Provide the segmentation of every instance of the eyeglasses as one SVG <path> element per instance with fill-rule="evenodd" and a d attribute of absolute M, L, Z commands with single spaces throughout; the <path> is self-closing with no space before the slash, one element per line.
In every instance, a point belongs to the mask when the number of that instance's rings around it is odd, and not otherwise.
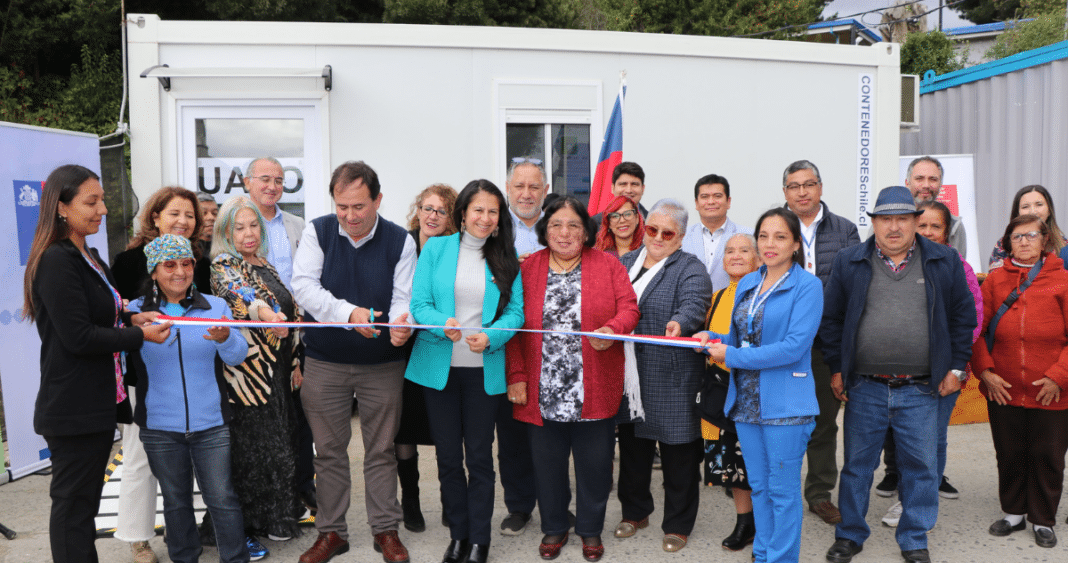
<path fill-rule="evenodd" d="M 535 158 L 523 157 L 513 157 L 510 161 L 514 164 L 530 163 L 540 167 L 543 163 L 543 160 Z"/>
<path fill-rule="evenodd" d="M 678 232 L 666 229 L 662 230 L 652 225 L 646 225 L 645 228 L 646 235 L 651 238 L 656 238 L 659 233 L 662 237 L 662 240 L 671 242 Z"/>
<path fill-rule="evenodd" d="M 160 264 L 165 272 L 174 272 L 179 266 L 183 269 L 192 269 L 194 264 L 194 260 L 190 258 L 178 260 L 168 260 L 161 263 Z"/>
<path fill-rule="evenodd" d="M 620 220 L 620 219 L 629 220 L 636 216 L 637 212 L 636 210 L 629 210 L 624 212 L 614 212 L 607 215 L 609 222 L 614 222 Z"/>
<path fill-rule="evenodd" d="M 1041 233 L 1037 231 L 1029 231 L 1031 232 L 1019 233 L 1014 233 L 1010 236 L 1011 242 L 1019 242 L 1025 238 L 1029 241 L 1034 241 L 1038 239 L 1041 235 Z"/>
<path fill-rule="evenodd" d="M 420 208 L 420 210 L 428 215 L 437 215 L 443 217 L 447 216 L 447 212 L 443 209 L 438 209 L 429 205 L 427 205 Z"/>
<path fill-rule="evenodd" d="M 814 180 L 809 180 L 802 184 L 798 183 L 791 183 L 786 185 L 785 189 L 789 191 L 795 191 L 803 187 L 807 190 L 811 190 L 818 186 L 821 182 Z"/>
<path fill-rule="evenodd" d="M 262 183 L 267 184 L 273 183 L 276 187 L 283 187 L 284 183 L 284 177 L 274 177 L 267 175 L 263 175 L 254 178 Z"/>

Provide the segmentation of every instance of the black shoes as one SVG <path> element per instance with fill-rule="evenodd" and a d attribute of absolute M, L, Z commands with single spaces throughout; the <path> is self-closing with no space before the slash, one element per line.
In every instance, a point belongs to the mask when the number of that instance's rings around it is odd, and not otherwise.
<path fill-rule="evenodd" d="M 930 563 L 931 561 L 928 549 L 917 549 L 915 550 L 902 551 L 901 553 L 906 563 Z"/>
<path fill-rule="evenodd" d="M 488 556 L 489 545 L 472 544 L 470 547 L 468 556 L 465 563 L 486 563 Z"/>
<path fill-rule="evenodd" d="M 1024 529 L 1026 525 L 1026 521 L 1022 520 L 1019 524 L 1015 525 L 1010 524 L 1007 520 L 1003 518 L 996 521 L 989 527 L 988 531 L 990 535 L 1001 537 L 1007 536 L 1016 531 L 1020 531 Z"/>
<path fill-rule="evenodd" d="M 1034 530 L 1035 543 L 1040 547 L 1047 548 L 1051 548 L 1057 546 L 1057 539 L 1055 533 L 1051 528 L 1043 527 L 1036 527 Z"/>
<path fill-rule="evenodd" d="M 938 487 L 939 494 L 942 498 L 951 499 L 955 499 L 959 498 L 959 491 L 949 483 L 947 478 L 943 475 L 939 488 Z"/>
<path fill-rule="evenodd" d="M 468 554 L 470 547 L 468 540 L 451 540 L 442 559 L 442 563 L 462 563 Z"/>
<path fill-rule="evenodd" d="M 531 518 L 531 513 L 512 512 L 502 520 L 500 530 L 503 535 L 515 536 L 523 533 L 527 524 Z"/>
<path fill-rule="evenodd" d="M 895 473 L 887 472 L 881 482 L 876 485 L 875 491 L 878 496 L 888 498 L 893 496 L 897 489 L 899 476 Z"/>
<path fill-rule="evenodd" d="M 736 526 L 733 532 L 722 543 L 723 548 L 732 551 L 737 551 L 741 550 L 754 541 L 755 533 L 754 513 L 750 512 L 743 514 L 738 514 Z"/>
<path fill-rule="evenodd" d="M 825 558 L 832 563 L 849 563 L 855 555 L 859 553 L 863 550 L 863 546 L 851 540 L 843 539 L 838 538 L 828 551 Z"/>
<path fill-rule="evenodd" d="M 426 523 L 421 511 L 419 495 L 419 486 L 418 455 L 411 458 L 397 461 L 398 475 L 401 487 L 401 504 L 403 512 L 403 524 L 406 529 L 413 532 L 423 532 L 426 528 Z"/>

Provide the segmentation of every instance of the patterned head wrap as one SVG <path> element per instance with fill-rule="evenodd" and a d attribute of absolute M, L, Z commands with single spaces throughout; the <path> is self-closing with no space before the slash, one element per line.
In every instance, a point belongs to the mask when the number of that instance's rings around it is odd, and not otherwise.
<path fill-rule="evenodd" d="M 158 264 L 170 260 L 178 260 L 188 258 L 194 258 L 190 241 L 184 237 L 172 234 L 165 234 L 158 237 L 146 245 L 144 251 L 147 258 L 147 267 L 148 273 L 152 273 Z"/>

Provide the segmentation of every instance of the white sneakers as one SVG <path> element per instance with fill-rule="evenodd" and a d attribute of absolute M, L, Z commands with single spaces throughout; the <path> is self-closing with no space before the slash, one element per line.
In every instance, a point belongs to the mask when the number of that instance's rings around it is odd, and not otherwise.
<path fill-rule="evenodd" d="M 893 504 L 882 519 L 882 523 L 886 526 L 891 527 L 897 527 L 902 514 L 903 507 L 901 502 L 899 501 Z"/>

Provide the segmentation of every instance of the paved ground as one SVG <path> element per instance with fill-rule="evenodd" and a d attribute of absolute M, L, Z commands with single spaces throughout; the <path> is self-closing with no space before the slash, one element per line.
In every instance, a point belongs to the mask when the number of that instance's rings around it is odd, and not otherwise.
<path fill-rule="evenodd" d="M 984 424 L 951 427 L 947 476 L 962 491 L 960 500 L 942 500 L 938 525 L 928 538 L 934 562 L 987 562 L 998 563 L 1044 561 L 1068 562 L 1068 536 L 1062 521 L 1068 513 L 1062 498 L 1060 515 L 1062 544 L 1050 550 L 1036 547 L 1030 530 L 999 539 L 986 534 L 987 526 L 1000 515 L 996 494 L 996 472 L 988 425 Z M 609 503 L 605 536 L 606 552 L 604 562 L 639 561 L 715 561 L 745 563 L 750 561 L 750 550 L 734 553 L 723 551 L 719 543 L 734 528 L 733 504 L 718 487 L 703 489 L 699 519 L 688 546 L 677 554 L 667 554 L 661 550 L 660 506 L 651 518 L 653 525 L 631 538 L 621 541 L 610 536 L 621 515 L 614 493 Z M 0 522 L 19 533 L 14 542 L 0 538 L 0 563 L 50 562 L 47 529 L 49 476 L 30 476 L 0 487 Z M 421 496 L 428 528 L 423 534 L 400 531 L 414 563 L 438 562 L 448 541 L 448 532 L 441 526 L 435 465 L 431 448 L 421 448 Z M 352 535 L 352 551 L 334 559 L 338 563 L 381 561 L 381 556 L 373 551 L 364 511 L 362 479 L 357 470 L 353 477 L 354 490 L 348 520 Z M 894 500 L 873 496 L 868 521 L 874 531 L 855 563 L 895 562 L 901 560 L 891 529 L 880 525 L 880 519 Z M 537 514 L 524 534 L 516 537 L 494 536 L 490 560 L 497 562 L 538 562 L 537 545 L 541 537 Z M 820 562 L 833 540 L 833 528 L 806 511 L 803 531 L 801 561 Z M 272 552 L 265 561 L 294 562 L 315 540 L 315 530 L 308 530 L 305 535 L 285 543 L 265 542 Z M 128 545 L 112 538 L 97 541 L 101 561 L 120 563 L 131 561 Z M 565 547 L 558 562 L 583 562 L 577 541 Z M 161 537 L 150 542 L 163 561 L 169 561 Z M 498 488 L 495 520 L 497 524 L 505 514 L 502 494 Z M 355 460 L 361 459 L 360 441 L 354 440 L 350 455 Z M 217 551 L 207 547 L 202 559 L 206 563 L 216 560 Z"/>

